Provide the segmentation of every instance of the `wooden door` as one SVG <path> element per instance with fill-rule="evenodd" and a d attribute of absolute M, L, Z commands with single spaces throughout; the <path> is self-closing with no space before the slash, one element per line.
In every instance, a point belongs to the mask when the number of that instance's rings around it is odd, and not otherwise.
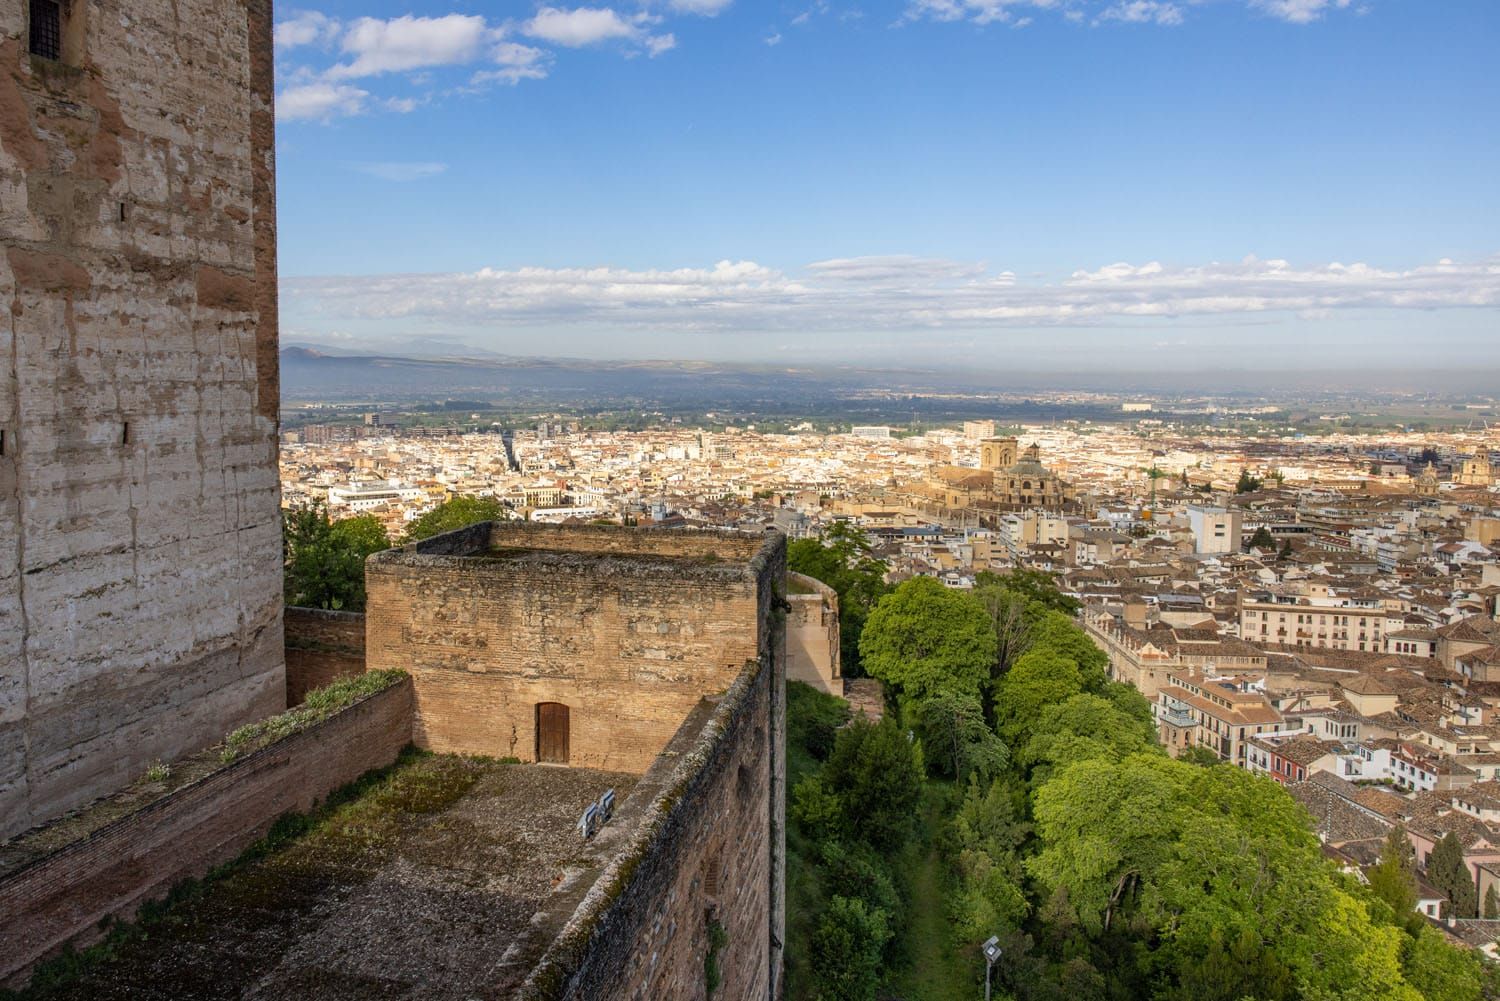
<path fill-rule="evenodd" d="M 537 735 L 536 761 L 566 764 L 569 758 L 569 706 L 559 703 L 539 703 L 537 707 L 536 731 Z"/>

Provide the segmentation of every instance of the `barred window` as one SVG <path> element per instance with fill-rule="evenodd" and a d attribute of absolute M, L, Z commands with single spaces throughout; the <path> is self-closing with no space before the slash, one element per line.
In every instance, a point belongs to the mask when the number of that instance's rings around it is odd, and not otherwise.
<path fill-rule="evenodd" d="M 31 53 L 37 56 L 52 60 L 60 59 L 62 46 L 62 17 L 60 0 L 30 0 L 29 48 Z"/>

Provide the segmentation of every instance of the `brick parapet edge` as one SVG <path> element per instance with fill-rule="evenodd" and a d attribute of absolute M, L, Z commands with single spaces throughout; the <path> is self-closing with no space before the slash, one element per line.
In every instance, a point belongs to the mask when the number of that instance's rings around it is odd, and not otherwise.
<path fill-rule="evenodd" d="M 20 986 L 35 963 L 69 944 L 79 947 L 101 938 L 104 918 L 131 918 L 141 903 L 158 896 L 183 879 L 201 876 L 214 866 L 231 860 L 265 834 L 283 813 L 307 811 L 329 793 L 369 771 L 391 764 L 411 739 L 412 685 L 405 677 L 399 683 L 365 697 L 326 718 L 216 769 L 50 852 L 0 875 L 0 985 Z"/>

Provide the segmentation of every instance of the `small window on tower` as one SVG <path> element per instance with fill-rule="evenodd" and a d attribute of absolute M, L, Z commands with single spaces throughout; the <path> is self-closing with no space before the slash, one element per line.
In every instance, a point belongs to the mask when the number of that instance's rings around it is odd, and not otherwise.
<path fill-rule="evenodd" d="M 57 60 L 61 58 L 62 50 L 62 19 L 61 0 L 30 0 L 29 48 L 32 54 L 50 60 Z"/>

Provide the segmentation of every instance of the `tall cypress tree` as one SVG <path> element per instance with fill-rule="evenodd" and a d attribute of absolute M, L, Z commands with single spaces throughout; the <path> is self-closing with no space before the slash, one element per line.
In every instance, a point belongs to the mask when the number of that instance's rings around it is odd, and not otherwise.
<path fill-rule="evenodd" d="M 1450 900 L 1449 916 L 1462 918 L 1472 918 L 1477 916 L 1477 889 L 1469 869 L 1463 860 L 1463 847 L 1456 835 L 1450 832 L 1436 844 L 1427 861 L 1427 872 L 1429 880 L 1438 888 L 1444 891 Z"/>
<path fill-rule="evenodd" d="M 1388 831 L 1378 863 L 1367 871 L 1370 889 L 1394 910 L 1399 920 L 1404 920 L 1415 908 L 1417 897 L 1414 853 L 1403 826 L 1399 825 Z"/>

